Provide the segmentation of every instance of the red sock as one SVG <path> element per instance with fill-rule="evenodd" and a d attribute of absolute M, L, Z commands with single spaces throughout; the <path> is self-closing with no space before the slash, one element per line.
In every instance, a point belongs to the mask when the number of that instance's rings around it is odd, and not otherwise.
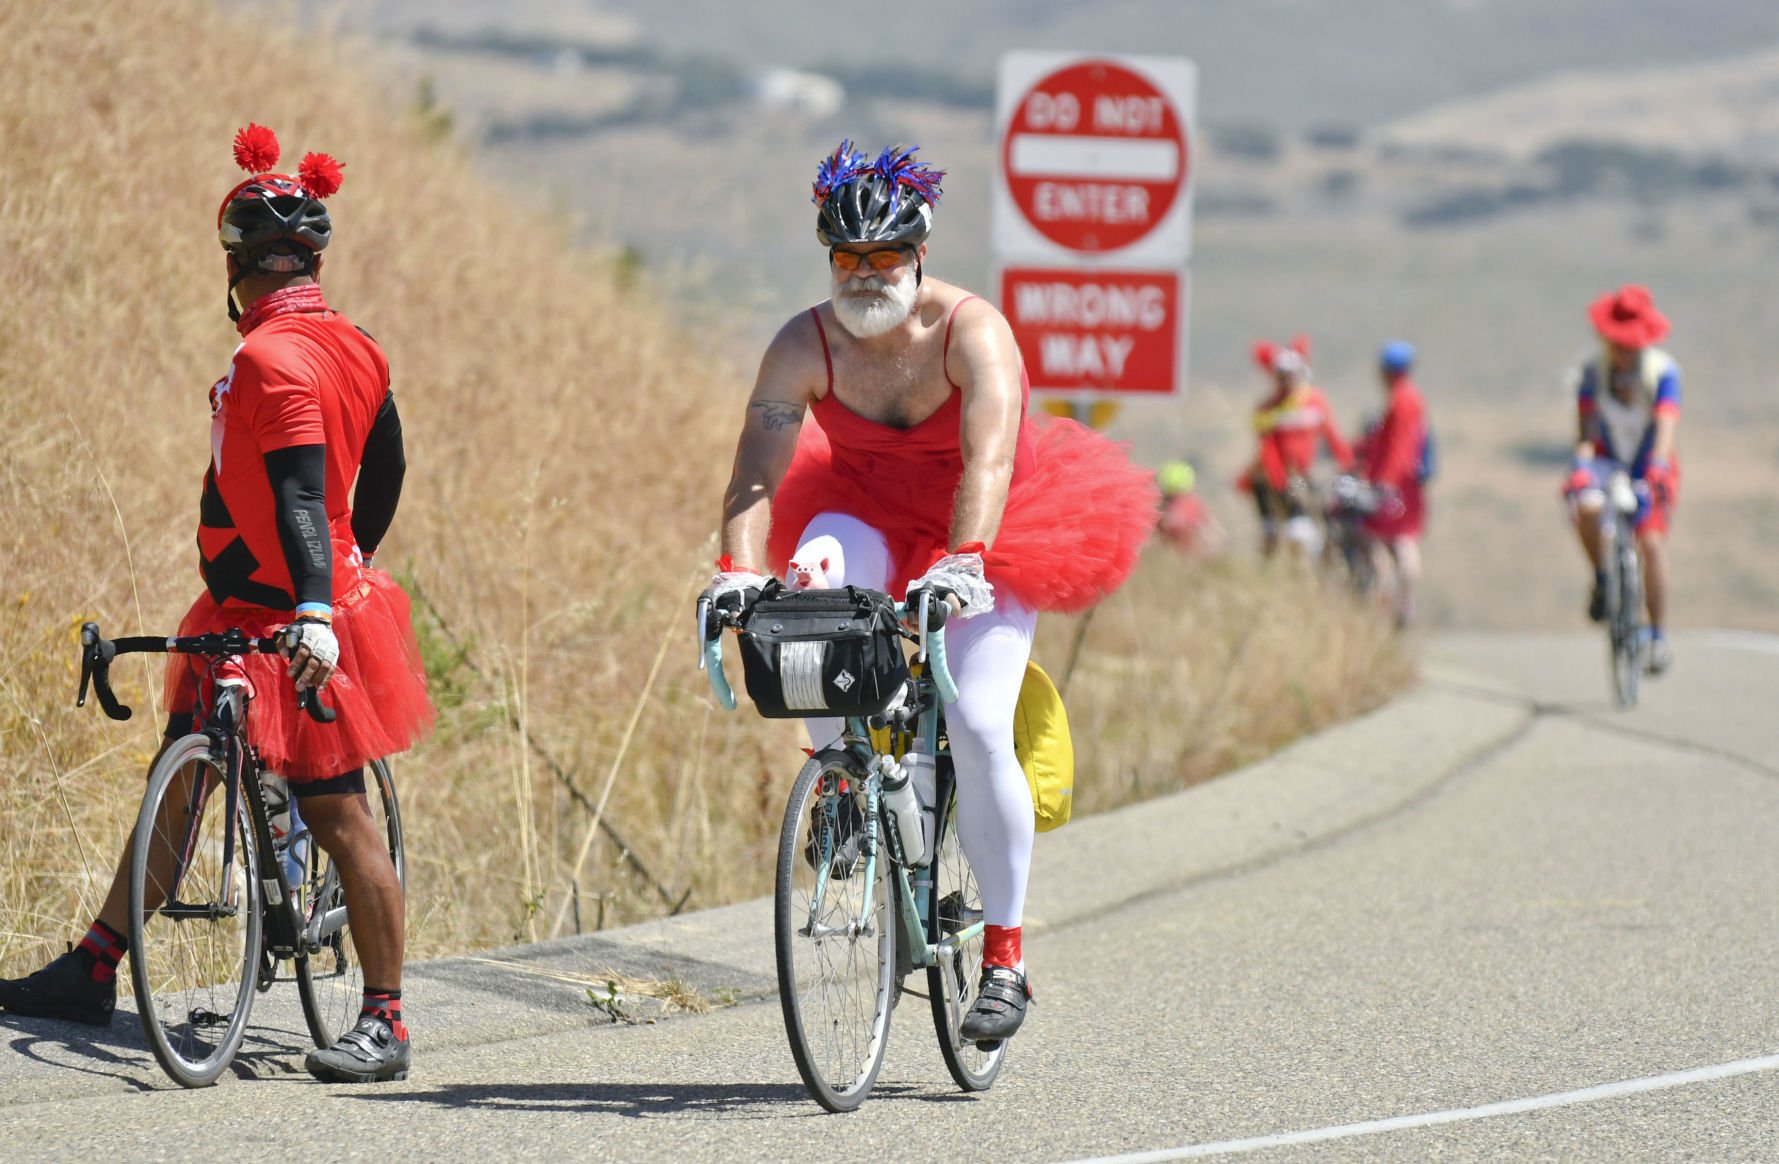
<path fill-rule="evenodd" d="M 115 981 L 117 967 L 127 950 L 127 939 L 102 921 L 96 919 L 77 948 L 92 958 L 91 974 L 93 981 L 107 983 Z"/>
<path fill-rule="evenodd" d="M 985 926 L 985 941 L 983 959 L 984 965 L 996 965 L 1014 969 L 1022 962 L 1021 939 L 1021 927 L 1004 927 L 990 924 Z"/>
<path fill-rule="evenodd" d="M 383 1019 L 389 1023 L 396 1038 L 405 1041 L 408 1037 L 408 1032 L 402 1020 L 401 990 L 390 991 L 366 987 L 363 992 L 360 1016 L 371 1014 Z"/>

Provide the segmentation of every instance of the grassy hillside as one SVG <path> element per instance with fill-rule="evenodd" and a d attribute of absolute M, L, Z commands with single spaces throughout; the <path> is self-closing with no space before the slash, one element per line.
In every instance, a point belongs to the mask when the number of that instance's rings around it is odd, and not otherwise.
<path fill-rule="evenodd" d="M 213 237 L 215 203 L 234 181 L 229 138 L 249 118 L 277 128 L 289 157 L 324 148 L 347 165 L 324 282 L 333 303 L 378 337 L 391 357 L 411 464 L 401 515 L 379 558 L 410 586 L 441 720 L 436 736 L 398 766 L 409 830 L 413 949 L 422 954 L 551 934 L 580 916 L 585 926 L 734 899 L 765 886 L 768 845 L 797 756 L 795 728 L 716 711 L 691 663 L 688 606 L 714 555 L 712 526 L 753 355 L 707 307 L 659 301 L 629 266 L 572 249 L 562 222 L 524 209 L 477 174 L 437 125 L 373 83 L 378 67 L 328 41 L 243 22 L 200 0 L 71 0 L 52 9 L 0 8 L 0 255 L 0 679 L 0 973 L 19 970 L 60 945 L 97 905 L 158 736 L 158 668 L 139 661 L 117 668 L 118 693 L 139 712 L 127 725 L 73 707 L 76 626 L 94 617 L 111 633 L 166 632 L 198 591 L 192 534 L 208 444 L 207 391 L 237 342 L 223 309 L 223 261 Z M 1071 699 L 1081 723 L 1082 803 L 1101 807 L 1176 786 L 1379 700 L 1407 677 L 1403 657 L 1375 621 L 1289 576 L 1231 566 L 1189 573 L 1164 558 L 1094 621 Z M 1045 627 L 1042 650 L 1055 663 L 1073 642 L 1071 623 Z"/>

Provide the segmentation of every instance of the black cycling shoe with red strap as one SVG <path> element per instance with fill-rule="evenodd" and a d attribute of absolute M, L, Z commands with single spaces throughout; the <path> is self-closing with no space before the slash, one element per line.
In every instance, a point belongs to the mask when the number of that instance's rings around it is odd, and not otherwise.
<path fill-rule="evenodd" d="M 0 1011 L 21 1016 L 50 1018 L 96 1026 L 108 1026 L 112 1020 L 116 998 L 116 979 L 96 980 L 93 973 L 93 962 L 80 951 L 72 950 L 55 959 L 42 969 L 22 979 L 0 980 Z"/>
<path fill-rule="evenodd" d="M 1025 975 L 1009 967 L 986 964 L 982 968 L 977 998 L 960 1026 L 960 1038 L 986 1049 L 1012 1036 L 1024 1021 L 1028 1005 L 1032 997 Z"/>
<path fill-rule="evenodd" d="M 308 1053 L 305 1065 L 310 1074 L 321 1081 L 335 1083 L 372 1083 L 407 1079 L 410 1066 L 410 1049 L 408 1039 L 396 1031 L 388 1020 L 376 1014 L 361 1014 L 355 1027 L 341 1036 L 332 1047 Z"/>

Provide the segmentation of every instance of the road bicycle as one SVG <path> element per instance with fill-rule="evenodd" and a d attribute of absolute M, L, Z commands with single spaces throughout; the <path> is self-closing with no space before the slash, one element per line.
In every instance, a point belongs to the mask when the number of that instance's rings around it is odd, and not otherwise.
<path fill-rule="evenodd" d="M 1355 595 L 1362 598 L 1368 597 L 1376 581 L 1375 564 L 1372 555 L 1372 540 L 1363 528 L 1365 520 L 1383 507 L 1385 499 L 1381 490 L 1361 478 L 1343 473 L 1330 481 L 1323 507 L 1327 536 L 1327 561 L 1334 567 L 1344 570 L 1345 578 Z"/>
<path fill-rule="evenodd" d="M 904 992 L 928 999 L 943 1060 L 958 1087 L 973 1092 L 991 1087 L 1005 1063 L 1005 1043 L 971 1043 L 959 1038 L 959 1027 L 976 997 L 985 931 L 979 888 L 956 835 L 956 778 L 945 733 L 944 706 L 958 696 L 946 663 L 943 621 L 923 591 L 914 613 L 919 636 L 901 628 L 908 606 L 890 603 L 901 638 L 917 644 L 914 677 L 880 715 L 847 717 L 839 745 L 812 754 L 793 782 L 778 841 L 774 915 L 777 974 L 784 1023 L 798 1072 L 813 1098 L 829 1112 L 850 1112 L 866 1100 L 884 1062 L 893 1010 Z M 910 755 L 933 756 L 932 827 L 920 855 L 907 851 L 885 796 L 884 781 Z M 745 629 L 745 615 L 716 609 L 701 599 L 697 614 L 700 662 L 722 707 L 733 711 L 737 701 L 723 671 L 721 629 Z M 924 997 L 904 982 L 917 968 L 927 971 Z"/>
<path fill-rule="evenodd" d="M 1605 594 L 1610 669 L 1615 700 L 1620 709 L 1630 709 L 1637 704 L 1648 636 L 1643 622 L 1644 608 L 1643 574 L 1635 531 L 1635 517 L 1641 505 L 1628 473 L 1616 469 L 1608 479 L 1605 495 L 1605 507 L 1601 515 L 1602 563 L 1606 571 Z"/>
<path fill-rule="evenodd" d="M 362 973 L 348 942 L 349 920 L 338 872 L 304 829 L 275 840 L 264 784 L 265 770 L 251 740 L 250 688 L 227 664 L 237 655 L 278 652 L 280 637 L 254 638 L 237 629 L 195 636 L 104 638 L 95 622 L 83 624 L 79 706 L 85 706 L 90 685 L 108 717 L 126 721 L 133 714 L 113 693 L 108 669 L 118 654 L 177 653 L 208 659 L 198 690 L 193 732 L 166 745 L 152 767 L 129 849 L 128 941 L 131 976 L 138 1012 L 152 1051 L 165 1072 L 183 1087 L 207 1087 L 228 1068 L 242 1044 L 254 998 L 278 981 L 278 963 L 291 961 L 305 1020 L 316 1047 L 327 1048 L 351 1023 L 361 1004 Z M 366 767 L 368 802 L 404 887 L 405 866 L 400 812 L 389 764 L 379 759 Z M 320 724 L 335 720 L 312 688 L 299 696 L 305 711 Z M 221 810 L 207 812 L 221 792 Z"/>

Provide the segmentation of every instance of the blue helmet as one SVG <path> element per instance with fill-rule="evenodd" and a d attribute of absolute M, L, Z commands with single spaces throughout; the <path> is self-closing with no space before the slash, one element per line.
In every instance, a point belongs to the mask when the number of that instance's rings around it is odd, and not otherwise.
<path fill-rule="evenodd" d="M 1394 340 L 1385 344 L 1380 351 L 1379 360 L 1382 370 L 1389 373 L 1398 374 L 1407 372 L 1414 364 L 1416 353 L 1413 344 L 1403 340 Z"/>

